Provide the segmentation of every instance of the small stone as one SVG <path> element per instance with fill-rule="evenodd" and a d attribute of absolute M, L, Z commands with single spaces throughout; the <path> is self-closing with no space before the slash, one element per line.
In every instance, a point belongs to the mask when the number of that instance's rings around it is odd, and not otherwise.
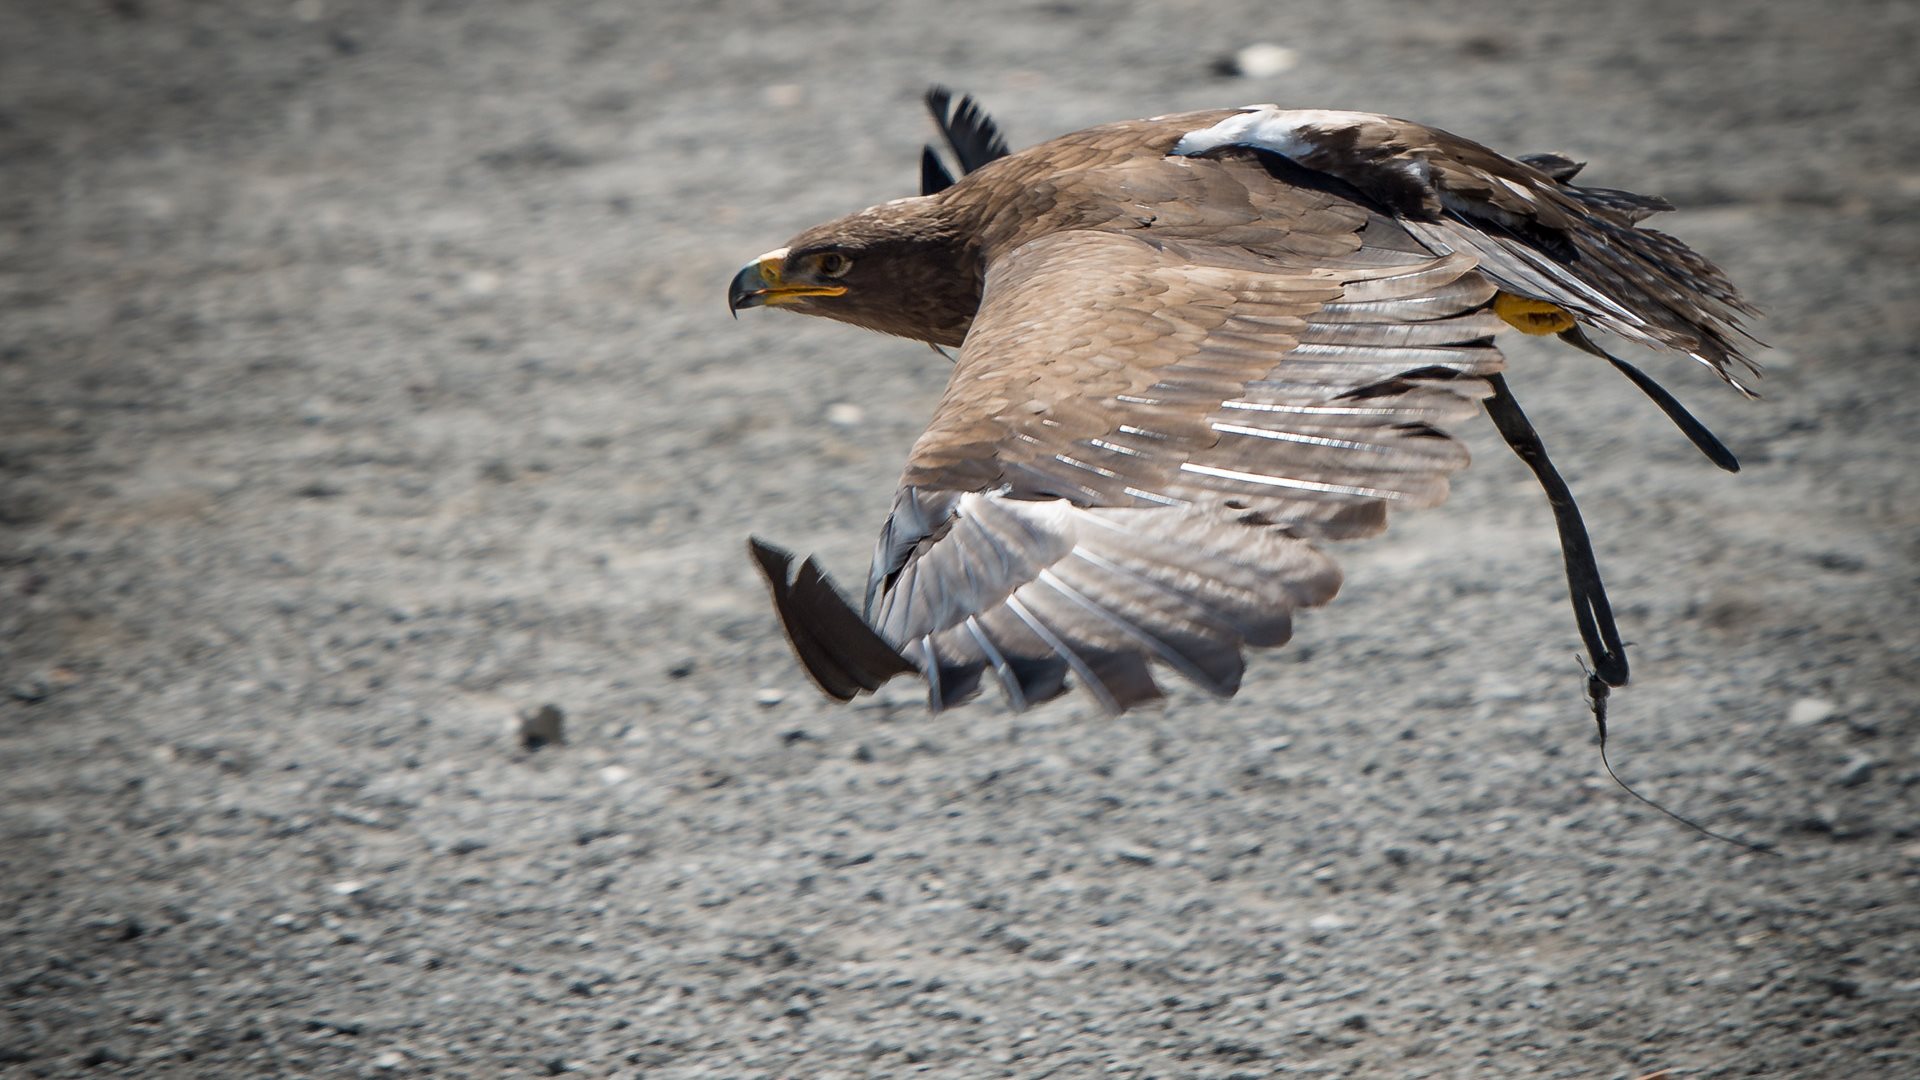
<path fill-rule="evenodd" d="M 1528 690 L 1497 672 L 1487 672 L 1478 677 L 1476 684 L 1475 695 L 1476 699 L 1483 702 L 1515 701 L 1528 697 Z"/>
<path fill-rule="evenodd" d="M 354 895 L 363 891 L 367 888 L 367 882 L 359 880 L 344 880 L 333 883 L 330 887 L 330 891 L 339 896 L 345 897 Z"/>
<path fill-rule="evenodd" d="M 755 695 L 755 700 L 758 705 L 764 708 L 770 708 L 778 705 L 785 699 L 785 692 L 777 688 L 768 687 L 759 689 Z"/>
<path fill-rule="evenodd" d="M 1868 781 L 1879 764 L 1878 760 L 1868 754 L 1858 753 L 1852 755 L 1835 778 L 1838 784 L 1843 787 L 1857 787 Z"/>
<path fill-rule="evenodd" d="M 597 775 L 601 782 L 608 786 L 616 786 L 632 779 L 633 771 L 626 767 L 618 765 L 609 765 L 599 770 Z"/>
<path fill-rule="evenodd" d="M 1298 61 L 1298 54 L 1295 49 L 1272 43 L 1258 43 L 1239 50 L 1235 55 L 1236 65 L 1241 75 L 1250 78 L 1268 78 L 1284 73 L 1294 68 Z"/>
<path fill-rule="evenodd" d="M 1791 727 L 1810 727 L 1828 720 L 1839 712 L 1839 706 L 1835 703 L 1827 700 L 1815 698 L 1802 698 L 1794 702 L 1789 708 L 1786 719 L 1787 725 Z"/>
<path fill-rule="evenodd" d="M 406 1055 L 399 1050 L 387 1050 L 375 1056 L 371 1062 L 374 1068 L 384 1071 L 389 1071 L 400 1068 L 406 1061 Z"/>
<path fill-rule="evenodd" d="M 534 709 L 521 711 L 517 720 L 517 735 L 522 746 L 532 752 L 551 744 L 564 744 L 564 712 L 556 705 L 548 703 Z"/>
<path fill-rule="evenodd" d="M 51 695 L 52 689 L 46 680 L 38 677 L 27 677 L 8 686 L 8 693 L 13 699 L 25 704 L 36 704 L 45 700 Z"/>
<path fill-rule="evenodd" d="M 1309 923 L 1309 928 L 1318 932 L 1325 932 L 1343 929 L 1351 925 L 1351 920 L 1341 915 L 1334 913 L 1326 913 L 1313 917 Z"/>
<path fill-rule="evenodd" d="M 864 411 L 859 405 L 846 402 L 838 402 L 828 405 L 824 416 L 829 423 L 840 428 L 858 428 L 864 421 Z"/>

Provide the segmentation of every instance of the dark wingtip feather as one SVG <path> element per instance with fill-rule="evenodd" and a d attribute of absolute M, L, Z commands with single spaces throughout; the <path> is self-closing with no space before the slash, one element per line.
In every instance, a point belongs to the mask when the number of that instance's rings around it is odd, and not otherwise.
<path fill-rule="evenodd" d="M 1570 181 L 1585 167 L 1586 163 L 1558 153 L 1546 152 L 1520 155 L 1517 160 L 1539 171 L 1554 180 L 1563 183 Z"/>
<path fill-rule="evenodd" d="M 933 146 L 929 145 L 922 148 L 920 184 L 922 196 L 935 194 L 952 186 L 954 178 L 939 158 Z"/>
<path fill-rule="evenodd" d="M 1660 196 L 1644 195 L 1618 189 L 1591 187 L 1568 184 L 1564 186 L 1567 193 L 1586 205 L 1614 211 L 1635 224 L 1655 214 L 1674 211 L 1676 206 Z"/>
<path fill-rule="evenodd" d="M 956 103 L 952 92 L 943 86 L 936 85 L 929 88 L 924 99 L 942 135 L 956 158 L 963 176 L 994 160 L 1008 155 L 1011 151 L 998 126 L 969 95 L 961 94 Z"/>
<path fill-rule="evenodd" d="M 765 578 L 792 647 L 807 672 L 829 697 L 845 702 L 860 693 L 871 692 L 895 676 L 917 670 L 891 647 L 849 606 L 837 588 L 812 559 L 805 560 L 797 574 L 791 573 L 792 554 L 751 537 L 748 549 Z"/>
<path fill-rule="evenodd" d="M 1673 211 L 1676 207 L 1663 197 L 1643 195 L 1618 189 L 1579 186 L 1570 183 L 1587 164 L 1559 153 L 1536 153 L 1519 156 L 1517 160 L 1537 170 L 1563 186 L 1569 195 L 1589 206 L 1607 209 L 1621 214 L 1635 223 L 1656 213 Z"/>

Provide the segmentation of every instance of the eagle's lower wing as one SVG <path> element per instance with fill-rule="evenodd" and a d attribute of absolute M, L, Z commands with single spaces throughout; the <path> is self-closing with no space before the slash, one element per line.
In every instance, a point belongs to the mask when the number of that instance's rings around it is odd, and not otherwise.
<path fill-rule="evenodd" d="M 1472 416 L 1502 360 L 1490 340 L 1499 323 L 1486 309 L 1495 289 L 1463 258 L 1367 247 L 1356 237 L 1343 255 L 1291 263 L 1246 258 L 1244 251 L 1116 233 L 1072 232 L 1041 238 L 997 261 L 945 397 L 913 453 L 877 551 L 865 622 L 928 679 L 935 709 L 966 699 L 989 672 L 1016 708 L 1061 694 L 1071 674 L 1111 712 L 1160 696 L 1148 666 L 1160 661 L 1218 695 L 1238 688 L 1244 645 L 1277 646 L 1290 636 L 1292 611 L 1332 599 L 1340 571 L 1308 541 L 1366 536 L 1383 528 L 1387 505 L 1433 506 L 1468 455 L 1436 426 Z"/>

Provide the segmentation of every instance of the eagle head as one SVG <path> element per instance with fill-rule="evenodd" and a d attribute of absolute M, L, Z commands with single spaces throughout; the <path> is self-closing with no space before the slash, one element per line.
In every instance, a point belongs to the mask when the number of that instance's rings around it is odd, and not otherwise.
<path fill-rule="evenodd" d="M 825 317 L 894 335 L 949 346 L 959 346 L 978 306 L 981 286 L 977 260 L 937 196 L 894 200 L 806 230 L 785 245 L 758 257 L 739 270 L 728 288 L 729 310 L 765 306 Z"/>

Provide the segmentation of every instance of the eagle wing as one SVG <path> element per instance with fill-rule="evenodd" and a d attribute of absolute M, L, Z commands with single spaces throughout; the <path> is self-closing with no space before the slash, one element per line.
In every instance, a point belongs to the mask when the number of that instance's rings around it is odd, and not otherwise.
<path fill-rule="evenodd" d="M 1466 465 L 1467 452 L 1436 426 L 1473 415 L 1502 359 L 1490 342 L 1497 324 L 1484 309 L 1495 292 L 1465 258 L 1360 248 L 1333 267 L 1246 260 L 1235 251 L 1105 231 L 1046 236 L 1014 252 L 991 270 L 980 311 L 932 424 L 916 445 L 876 554 L 866 616 L 879 635 L 927 676 L 936 708 L 965 699 L 989 671 L 1016 708 L 1060 694 L 1069 672 L 1112 712 L 1161 695 L 1147 666 L 1158 660 L 1217 695 L 1238 689 L 1244 646 L 1285 643 L 1294 610 L 1328 602 L 1341 583 L 1338 568 L 1309 541 L 1364 536 L 1382 529 L 1388 505 L 1431 506 L 1445 498 L 1448 474 Z"/>

